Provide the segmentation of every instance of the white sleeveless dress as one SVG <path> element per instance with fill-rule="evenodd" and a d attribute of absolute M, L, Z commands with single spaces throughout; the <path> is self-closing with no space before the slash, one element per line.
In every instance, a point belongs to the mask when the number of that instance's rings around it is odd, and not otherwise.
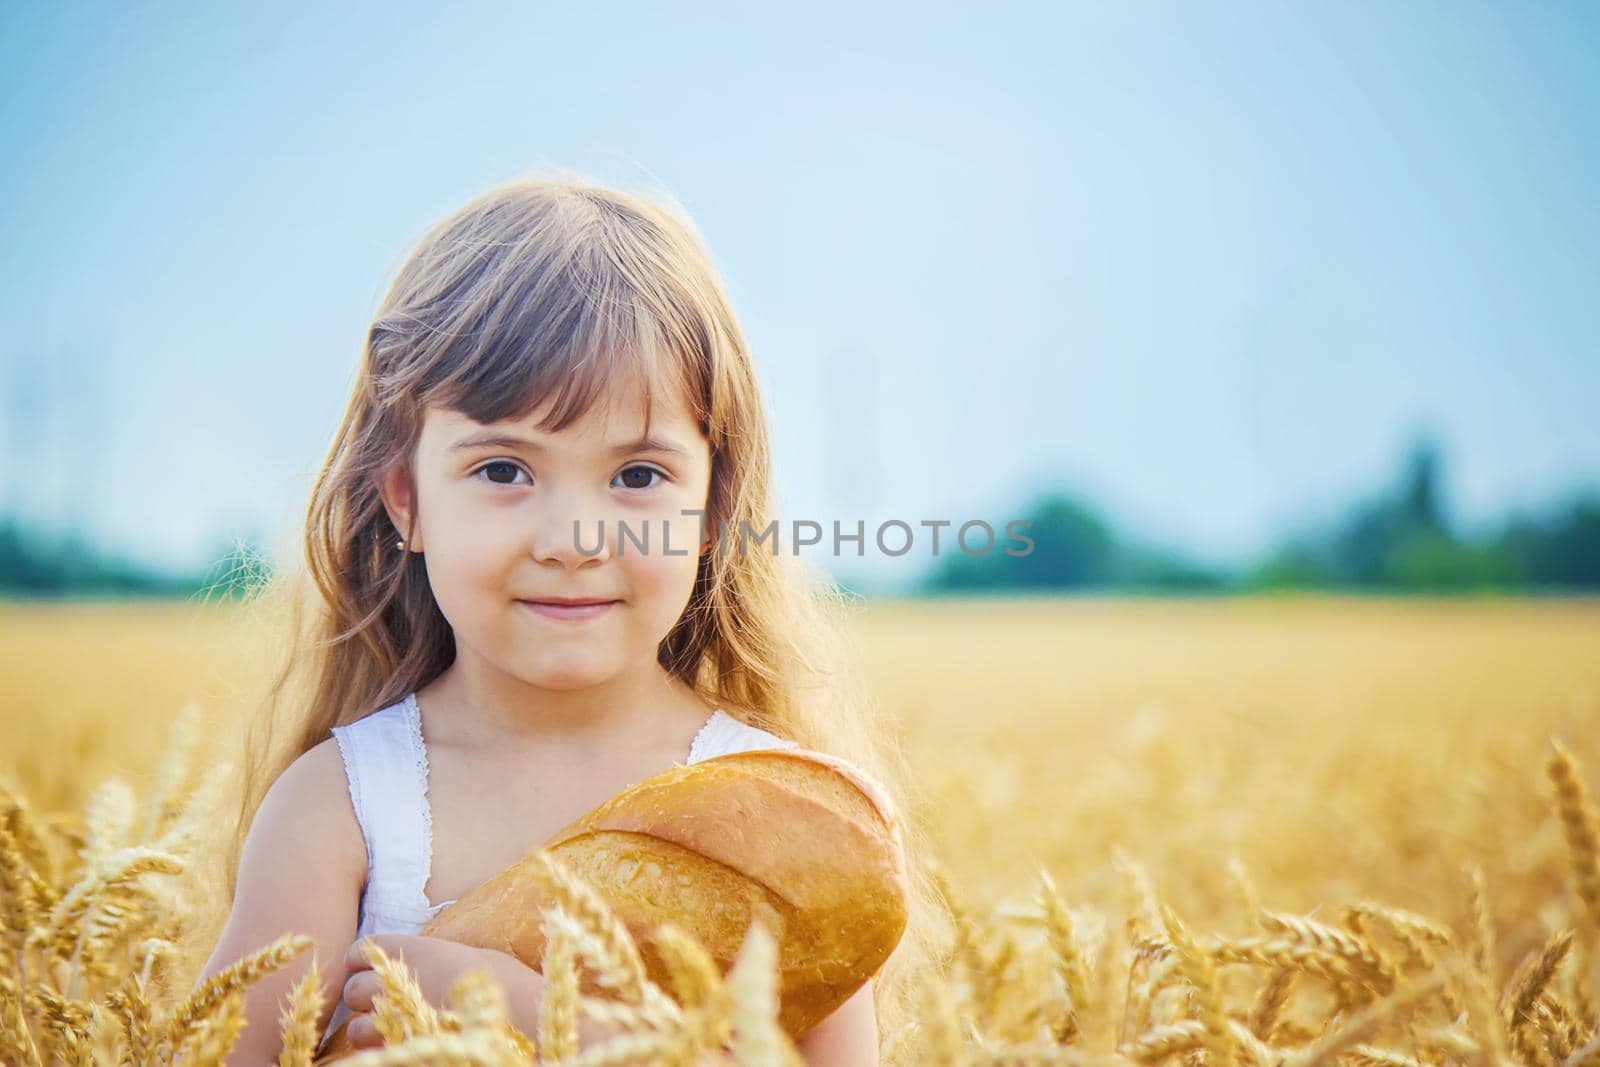
<path fill-rule="evenodd" d="M 401 700 L 349 724 L 332 727 L 342 758 L 352 804 L 361 828 L 368 859 L 366 883 L 360 900 L 357 938 L 380 933 L 414 934 L 453 900 L 432 904 L 423 894 L 431 871 L 432 825 L 428 797 L 428 761 L 415 694 L 410 692 Z M 717 708 L 696 735 L 685 762 L 691 764 L 718 755 L 750 750 L 799 747 L 796 742 L 747 725 Z M 334 1031 L 350 1013 L 342 999 L 337 1005 L 323 1038 Z"/>

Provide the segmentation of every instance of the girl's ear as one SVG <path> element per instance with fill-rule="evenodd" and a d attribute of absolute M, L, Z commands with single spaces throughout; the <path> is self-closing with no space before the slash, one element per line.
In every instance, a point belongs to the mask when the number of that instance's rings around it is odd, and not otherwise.
<path fill-rule="evenodd" d="M 394 541 L 405 540 L 404 551 L 423 552 L 422 536 L 419 528 L 407 535 L 414 514 L 415 489 L 408 466 L 402 462 L 394 462 L 384 469 L 378 479 L 379 495 L 396 530 Z"/>
<path fill-rule="evenodd" d="M 716 537 L 715 533 L 716 525 L 714 521 L 707 521 L 704 535 L 701 539 L 697 551 L 697 555 L 704 555 L 711 547 L 715 541 Z M 702 512 L 703 518 L 706 514 Z"/>

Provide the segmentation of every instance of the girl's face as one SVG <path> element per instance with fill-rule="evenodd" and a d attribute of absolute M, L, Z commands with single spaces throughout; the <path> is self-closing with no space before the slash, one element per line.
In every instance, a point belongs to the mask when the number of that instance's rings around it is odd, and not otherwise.
<path fill-rule="evenodd" d="M 642 668 L 658 671 L 657 648 L 687 607 L 697 574 L 711 466 L 709 446 L 680 395 L 656 397 L 649 442 L 641 442 L 645 415 L 643 397 L 601 397 L 583 417 L 555 435 L 533 429 L 543 409 L 522 420 L 483 424 L 444 408 L 428 408 L 416 455 L 417 527 L 405 551 L 422 551 L 433 595 L 454 632 L 459 656 L 464 652 L 529 685 L 558 691 L 589 688 Z M 402 470 L 386 476 L 380 493 L 399 530 L 407 528 L 411 506 Z M 601 600 L 603 608 L 563 609 L 534 602 L 564 599 Z"/>

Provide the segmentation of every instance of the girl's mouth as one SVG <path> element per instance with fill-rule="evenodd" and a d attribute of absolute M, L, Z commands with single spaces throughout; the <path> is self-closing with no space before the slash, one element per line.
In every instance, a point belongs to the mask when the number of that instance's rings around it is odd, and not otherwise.
<path fill-rule="evenodd" d="M 519 600 L 518 603 L 547 618 L 569 621 L 581 621 L 597 617 L 607 612 L 618 601 L 592 601 L 573 603 L 566 603 L 555 601 L 533 601 Z"/>

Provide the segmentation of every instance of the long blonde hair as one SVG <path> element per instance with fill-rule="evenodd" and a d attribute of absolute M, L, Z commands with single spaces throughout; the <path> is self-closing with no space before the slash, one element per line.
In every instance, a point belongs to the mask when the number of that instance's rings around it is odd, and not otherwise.
<path fill-rule="evenodd" d="M 233 897 L 245 832 L 272 780 L 331 731 L 427 685 L 455 659 L 454 635 L 435 601 L 419 555 L 395 550 L 396 534 L 376 488 L 383 472 L 401 463 L 409 477 L 426 406 L 441 405 L 484 423 L 522 416 L 554 397 L 541 428 L 556 432 L 582 416 L 615 373 L 632 369 L 646 384 L 646 405 L 666 385 L 688 396 L 712 454 L 706 528 L 764 530 L 771 520 L 767 425 L 747 345 L 696 229 L 681 207 L 556 171 L 496 185 L 430 227 L 402 262 L 370 325 L 346 408 L 312 491 L 304 527 L 304 569 L 270 575 L 252 603 L 286 621 L 283 658 L 245 732 L 239 821 L 225 858 L 227 895 Z M 816 581 L 796 558 L 759 551 L 705 552 L 686 611 L 658 647 L 659 663 L 706 698 L 754 725 L 851 761 L 882 782 L 899 809 L 913 900 L 908 931 L 874 983 L 880 1026 L 886 1033 L 907 1023 L 911 977 L 928 961 L 937 899 L 919 861 L 924 839 L 911 809 L 910 777 L 892 728 L 861 687 L 846 624 L 854 603 L 831 582 Z"/>

